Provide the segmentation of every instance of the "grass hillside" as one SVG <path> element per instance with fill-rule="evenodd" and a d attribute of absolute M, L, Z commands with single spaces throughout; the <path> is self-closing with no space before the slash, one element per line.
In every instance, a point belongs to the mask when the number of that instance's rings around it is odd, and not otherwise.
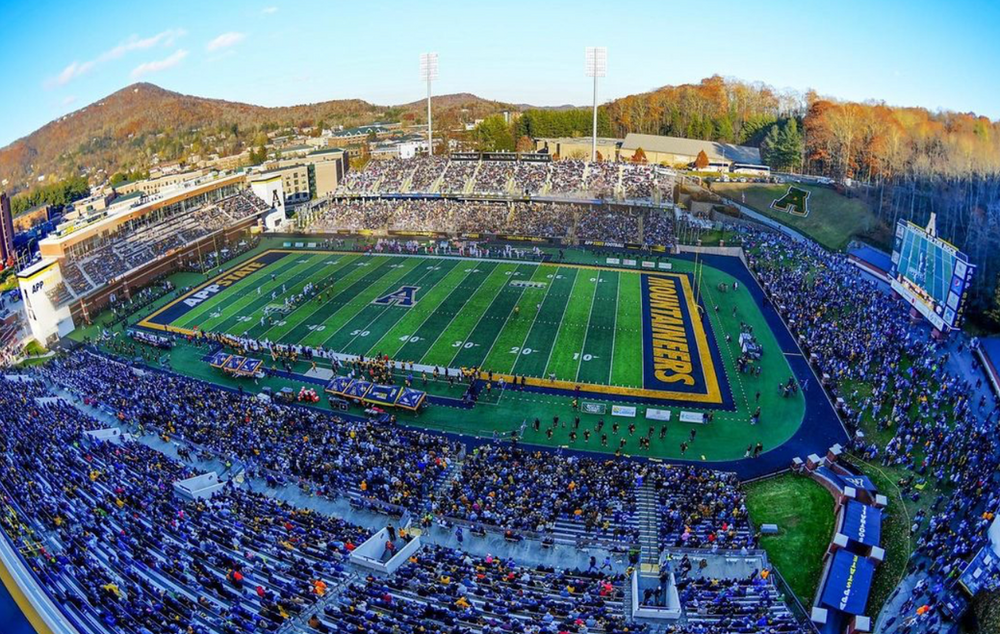
<path fill-rule="evenodd" d="M 767 551 L 769 559 L 781 574 L 804 606 L 810 606 L 816 592 L 822 570 L 823 555 L 830 542 L 834 526 L 833 499 L 824 488 L 809 478 L 793 474 L 784 474 L 746 485 L 747 506 L 755 526 L 769 523 L 778 524 L 779 534 L 760 537 L 761 546 Z"/>
<path fill-rule="evenodd" d="M 810 192 L 808 203 L 810 213 L 803 218 L 770 208 L 770 204 L 787 192 L 789 184 L 729 183 L 712 183 L 712 191 L 740 203 L 745 192 L 746 206 L 799 231 L 828 248 L 836 250 L 843 249 L 853 236 L 864 236 L 870 238 L 879 234 L 880 223 L 865 203 L 858 199 L 848 198 L 827 187 L 799 184 L 793 185 Z"/>

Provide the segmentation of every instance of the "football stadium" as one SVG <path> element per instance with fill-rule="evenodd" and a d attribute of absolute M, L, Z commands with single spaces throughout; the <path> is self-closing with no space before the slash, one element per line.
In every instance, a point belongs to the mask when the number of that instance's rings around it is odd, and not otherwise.
<path fill-rule="evenodd" d="M 838 101 L 720 77 L 599 102 L 608 49 L 587 48 L 584 59 L 594 107 L 532 107 L 461 94 L 434 96 L 438 53 L 420 55 L 420 101 L 385 107 L 354 100 L 271 108 L 184 95 L 135 83 L 0 150 L 0 282 L 0 632 L 106 634 L 427 634 L 903 634 L 1000 632 L 1000 445 L 1000 300 L 986 165 L 1000 126 L 984 117 Z M 47 82 L 50 91 L 141 51 L 174 50 L 171 60 L 143 64 L 131 77 L 168 70 L 202 54 L 176 47 L 186 30 L 125 42 Z M 943 148 L 983 149 L 971 186 L 953 169 L 946 187 L 924 173 Z M 204 44 L 206 68 L 255 37 L 247 27 Z M 861 111 L 871 115 L 861 148 L 836 143 Z M 879 117 L 908 149 L 889 156 Z M 49 157 L 38 135 L 66 147 Z M 269 24 L 288 8 L 261 11 Z"/>

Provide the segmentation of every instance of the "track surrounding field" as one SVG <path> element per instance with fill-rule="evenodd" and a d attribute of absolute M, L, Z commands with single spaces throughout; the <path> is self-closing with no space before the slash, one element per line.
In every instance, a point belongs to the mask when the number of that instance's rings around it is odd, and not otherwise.
<path fill-rule="evenodd" d="M 663 271 L 631 271 L 570 264 L 464 259 L 415 255 L 363 255 L 356 253 L 270 250 L 190 292 L 146 319 L 142 325 L 181 333 L 216 332 L 291 345 L 309 346 L 351 355 L 385 355 L 396 360 L 436 368 L 475 368 L 501 376 L 528 376 L 537 385 L 640 397 L 718 404 L 732 403 L 727 384 L 715 374 L 722 361 L 713 341 L 707 336 L 688 277 Z M 653 323 L 666 311 L 673 326 L 666 334 Z M 309 297 L 302 294 L 309 284 L 314 288 Z M 654 346 L 671 348 L 653 355 Z"/>

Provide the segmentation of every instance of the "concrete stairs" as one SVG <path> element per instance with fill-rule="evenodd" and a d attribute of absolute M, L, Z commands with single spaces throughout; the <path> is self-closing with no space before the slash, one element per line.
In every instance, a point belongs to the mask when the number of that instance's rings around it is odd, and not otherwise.
<path fill-rule="evenodd" d="M 658 496 L 655 488 L 650 481 L 646 481 L 636 490 L 636 520 L 640 533 L 639 541 L 641 550 L 640 563 L 644 569 L 646 565 L 656 565 L 659 560 L 659 534 L 660 520 Z"/>

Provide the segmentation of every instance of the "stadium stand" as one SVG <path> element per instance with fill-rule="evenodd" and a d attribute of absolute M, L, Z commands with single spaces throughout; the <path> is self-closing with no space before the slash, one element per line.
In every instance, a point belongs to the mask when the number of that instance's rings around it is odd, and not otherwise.
<path fill-rule="evenodd" d="M 522 626 L 540 631 L 643 632 L 647 626 L 628 621 L 625 609 L 625 576 L 592 559 L 589 568 L 564 569 L 526 566 L 503 557 L 428 544 L 392 575 L 359 577 L 346 557 L 371 534 L 367 529 L 313 511 L 300 509 L 230 481 L 208 500 L 186 500 L 173 494 L 173 484 L 198 472 L 126 436 L 120 443 L 94 439 L 85 432 L 105 425 L 65 398 L 71 394 L 121 420 L 142 438 L 173 437 L 236 460 L 247 480 L 275 483 L 284 476 L 312 480 L 321 494 L 350 489 L 352 495 L 418 507 L 421 499 L 434 503 L 436 487 L 446 505 L 468 518 L 471 497 L 497 497 L 481 516 L 509 529 L 525 524 L 513 509 L 521 502 L 535 507 L 530 518 L 565 535 L 598 532 L 626 541 L 635 535 L 629 525 L 635 489 L 651 476 L 664 487 L 719 501 L 698 510 L 703 517 L 715 513 L 736 481 L 724 475 L 706 476 L 693 468 L 664 476 L 662 466 L 574 458 L 490 444 L 467 456 L 464 468 L 479 475 L 465 489 L 441 486 L 432 452 L 455 451 L 441 436 L 344 421 L 277 406 L 165 373 L 135 373 L 129 366 L 81 351 L 34 372 L 0 378 L 0 428 L 6 459 L 0 467 L 6 512 L 0 526 L 20 549 L 40 583 L 84 632 L 191 632 L 282 631 L 308 632 L 405 631 L 417 626 L 428 631 L 504 632 Z M 690 620 L 672 631 L 715 632 L 718 625 L 768 622 L 775 632 L 797 632 L 781 610 L 772 586 L 757 580 L 693 580 L 683 593 Z M 526 487 L 497 488 L 500 479 L 517 474 L 541 502 L 528 500 Z M 379 465 L 368 468 L 354 459 L 376 459 Z M 302 437 L 323 451 L 303 450 Z"/>
<path fill-rule="evenodd" d="M 670 173 L 647 165 L 614 163 L 590 163 L 573 159 L 545 162 L 476 160 L 451 160 L 440 157 L 421 157 L 412 159 L 371 160 L 362 170 L 351 172 L 337 190 L 341 194 L 436 193 L 519 197 L 526 195 L 544 195 L 568 198 L 596 198 L 651 199 L 656 195 L 669 198 L 675 181 Z"/>
<path fill-rule="evenodd" d="M 245 191 L 220 201 L 145 224 L 96 250 L 76 259 L 67 259 L 62 268 L 66 284 L 73 295 L 79 297 L 133 270 L 205 236 L 266 210 L 266 204 L 251 193 Z"/>
<path fill-rule="evenodd" d="M 559 203 L 480 201 L 464 201 L 445 199 L 342 198 L 329 200 L 317 206 L 318 214 L 308 230 L 315 233 L 327 233 L 341 231 L 382 230 L 454 233 L 499 233 L 513 235 L 558 238 L 574 235 L 579 239 L 651 245 L 671 246 L 674 241 L 674 225 L 671 213 L 652 209 L 634 209 L 612 206 Z"/>

